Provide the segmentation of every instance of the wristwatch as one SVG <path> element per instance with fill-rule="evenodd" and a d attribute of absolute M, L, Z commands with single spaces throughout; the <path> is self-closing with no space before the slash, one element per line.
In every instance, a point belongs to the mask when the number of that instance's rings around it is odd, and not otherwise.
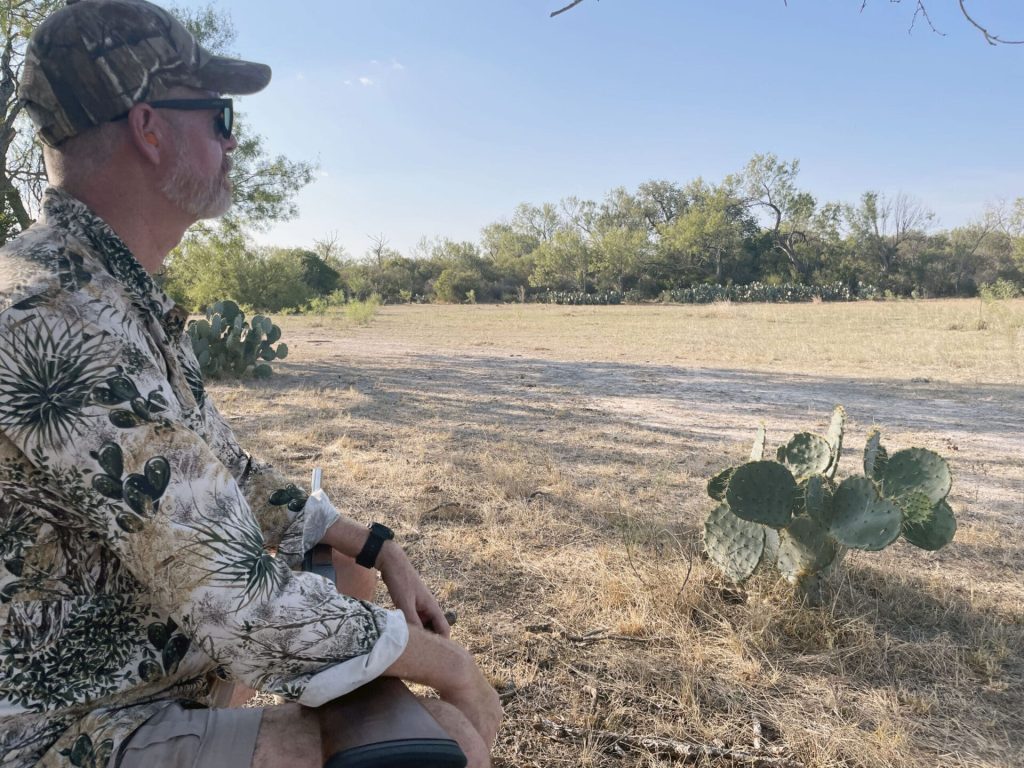
<path fill-rule="evenodd" d="M 382 547 L 385 542 L 394 538 L 394 532 L 386 526 L 377 522 L 373 522 L 369 527 L 369 535 L 362 549 L 356 558 L 356 563 L 361 566 L 369 569 L 374 567 L 379 553 Z"/>

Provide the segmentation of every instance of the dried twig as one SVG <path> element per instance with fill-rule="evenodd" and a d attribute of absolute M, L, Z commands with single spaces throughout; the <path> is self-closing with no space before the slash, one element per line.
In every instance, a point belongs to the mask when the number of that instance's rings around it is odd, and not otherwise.
<path fill-rule="evenodd" d="M 982 33 L 989 44 L 994 46 L 999 44 L 1012 45 L 1020 45 L 1024 44 L 1024 40 L 1007 40 L 992 34 L 975 20 L 967 10 L 965 4 L 965 0 L 959 0 L 959 5 L 962 13 L 969 23 Z"/>
<path fill-rule="evenodd" d="M 550 14 L 550 17 L 554 17 L 563 13 L 571 9 L 582 2 L 584 0 L 573 0 L 572 2 L 558 10 L 555 11 Z"/>
<path fill-rule="evenodd" d="M 573 643 L 587 645 L 602 641 L 613 641 L 628 642 L 644 644 L 659 642 L 671 642 L 674 638 L 666 637 L 638 637 L 605 633 L 606 631 L 602 629 L 597 629 L 589 632 L 583 635 L 576 635 L 570 634 L 564 631 L 557 633 L 561 638 Z"/>
<path fill-rule="evenodd" d="M 609 748 L 624 748 L 685 761 L 695 761 L 701 758 L 719 758 L 756 767 L 791 768 L 804 768 L 804 764 L 792 757 L 765 755 L 734 748 L 721 747 L 689 741 L 648 736 L 637 736 L 600 730 L 592 730 L 570 727 L 538 716 L 534 722 L 535 729 L 554 739 L 575 742 L 606 742 Z"/>
<path fill-rule="evenodd" d="M 435 506 L 423 513 L 424 515 L 428 515 L 446 508 L 457 507 L 462 506 L 458 502 L 452 501 L 447 501 L 439 504 Z"/>

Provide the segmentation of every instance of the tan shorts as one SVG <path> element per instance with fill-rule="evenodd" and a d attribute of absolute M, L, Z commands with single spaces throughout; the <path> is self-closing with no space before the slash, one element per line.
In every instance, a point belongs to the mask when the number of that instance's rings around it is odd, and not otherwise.
<path fill-rule="evenodd" d="M 119 756 L 111 761 L 110 768 L 222 768 L 250 768 L 262 715 L 261 708 L 187 709 L 173 703 L 139 727 L 122 747 Z"/>

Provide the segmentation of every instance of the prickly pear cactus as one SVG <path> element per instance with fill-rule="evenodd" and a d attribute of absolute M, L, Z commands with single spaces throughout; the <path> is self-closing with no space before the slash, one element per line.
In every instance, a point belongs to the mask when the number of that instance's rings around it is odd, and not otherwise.
<path fill-rule="evenodd" d="M 764 459 L 765 435 L 761 425 L 747 464 L 727 468 L 710 479 L 707 493 L 718 503 L 705 522 L 705 547 L 709 557 L 729 579 L 742 583 L 761 566 L 772 565 L 808 599 L 819 602 L 830 577 L 850 548 L 872 551 L 884 550 L 901 536 L 909 543 L 926 550 L 936 550 L 951 542 L 956 532 L 956 519 L 946 499 L 953 484 L 949 466 L 939 454 L 918 447 L 889 454 L 881 443 L 880 431 L 874 427 L 868 435 L 863 457 L 864 475 L 853 475 L 840 482 L 836 481 L 845 430 L 845 409 L 837 405 L 825 436 L 799 432 L 777 450 L 774 461 Z"/>
<path fill-rule="evenodd" d="M 241 377 L 250 367 L 255 378 L 268 378 L 272 373 L 272 369 L 268 363 L 276 359 L 284 359 L 288 354 L 288 345 L 280 341 L 281 329 L 268 318 L 261 315 L 254 316 L 250 322 L 245 322 L 245 315 L 234 301 L 225 300 L 217 302 L 207 309 L 206 318 L 189 322 L 188 330 L 192 346 L 204 378 Z"/>

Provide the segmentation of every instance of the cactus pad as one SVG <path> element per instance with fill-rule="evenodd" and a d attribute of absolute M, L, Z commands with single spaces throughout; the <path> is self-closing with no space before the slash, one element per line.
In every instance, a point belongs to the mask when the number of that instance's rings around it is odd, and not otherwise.
<path fill-rule="evenodd" d="M 938 550 L 953 540 L 957 529 L 957 524 L 951 508 L 945 500 L 935 505 L 929 518 L 919 523 L 906 523 L 903 528 L 903 534 L 907 541 L 920 548 L 931 551 Z"/>
<path fill-rule="evenodd" d="M 750 461 L 759 461 L 763 459 L 766 445 L 766 432 L 765 425 L 762 423 L 759 427 L 752 446 L 750 454 Z"/>
<path fill-rule="evenodd" d="M 796 519 L 780 533 L 780 541 L 776 562 L 778 569 L 789 582 L 796 583 L 804 578 L 825 568 L 834 560 L 837 553 L 837 546 L 824 529 L 809 517 L 802 516 Z"/>
<path fill-rule="evenodd" d="M 880 429 L 872 428 L 868 435 L 864 451 L 863 463 L 866 476 L 876 481 L 881 479 L 888 458 L 887 451 L 881 444 Z"/>
<path fill-rule="evenodd" d="M 822 474 L 829 468 L 832 458 L 832 450 L 828 442 L 820 436 L 805 432 L 794 435 L 788 443 L 780 449 L 778 454 L 780 461 L 786 465 L 798 479 L 814 474 Z"/>
<path fill-rule="evenodd" d="M 882 474 L 882 494 L 889 498 L 901 496 L 917 491 L 925 493 L 933 505 L 944 499 L 950 491 L 952 479 L 947 462 L 939 455 L 926 449 L 918 448 L 911 448 L 896 452 L 889 457 Z"/>
<path fill-rule="evenodd" d="M 812 475 L 803 483 L 804 509 L 808 516 L 822 526 L 826 528 L 830 525 L 831 519 L 832 490 L 827 479 L 821 475 Z"/>
<path fill-rule="evenodd" d="M 736 515 L 745 520 L 781 529 L 789 524 L 792 514 L 791 508 L 796 486 L 793 476 L 786 467 L 772 461 L 758 461 L 745 464 L 735 470 L 729 482 L 726 497 L 729 506 Z"/>
<path fill-rule="evenodd" d="M 836 491 L 833 499 L 829 533 L 836 541 L 845 546 L 871 551 L 881 550 L 893 542 L 900 534 L 902 519 L 901 511 L 890 501 L 880 498 L 873 483 L 865 477 L 855 476 L 846 479 Z"/>
<path fill-rule="evenodd" d="M 764 554 L 762 558 L 762 565 L 775 565 L 780 545 L 780 536 L 779 531 L 773 528 L 765 526 L 761 526 L 765 536 L 765 545 Z"/>
<path fill-rule="evenodd" d="M 738 518 L 726 504 L 721 504 L 710 513 L 705 523 L 705 548 L 712 561 L 733 581 L 742 582 L 752 574 L 763 556 L 765 545 L 765 532 L 762 526 Z"/>
<path fill-rule="evenodd" d="M 717 501 L 724 501 L 729 481 L 736 467 L 729 467 L 711 478 L 708 482 L 707 487 L 707 492 L 710 497 Z"/>
<path fill-rule="evenodd" d="M 846 416 L 845 410 L 842 405 L 837 405 L 833 412 L 829 428 L 826 434 L 826 440 L 829 444 L 831 451 L 831 459 L 825 473 L 830 479 L 835 477 L 841 456 Z"/>
<path fill-rule="evenodd" d="M 904 525 L 921 523 L 927 520 L 932 516 L 933 504 L 926 494 L 920 491 L 914 491 L 891 500 L 900 510 L 902 514 Z"/>

